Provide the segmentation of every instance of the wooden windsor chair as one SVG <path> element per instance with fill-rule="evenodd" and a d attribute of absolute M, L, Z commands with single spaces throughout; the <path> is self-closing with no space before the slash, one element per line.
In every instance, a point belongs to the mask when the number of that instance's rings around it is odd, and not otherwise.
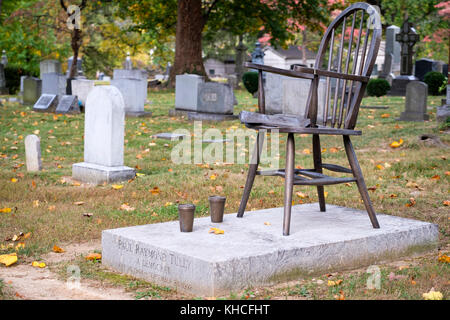
<path fill-rule="evenodd" d="M 259 71 L 258 113 L 244 111 L 240 113 L 240 121 L 250 128 L 258 131 L 254 152 L 237 216 L 243 217 L 253 184 L 256 175 L 271 176 L 285 177 L 283 235 L 289 236 L 293 187 L 295 185 L 308 185 L 317 186 L 320 211 L 326 211 L 324 186 L 343 183 L 356 182 L 373 228 L 380 228 L 368 193 L 364 178 L 350 139 L 351 135 L 362 135 L 361 131 L 354 130 L 361 102 L 378 52 L 382 32 L 379 13 L 370 4 L 360 2 L 352 5 L 343 11 L 328 27 L 320 44 L 314 68 L 296 66 L 292 71 L 247 62 L 246 67 L 255 69 Z M 311 84 L 304 116 L 296 116 L 279 114 L 273 115 L 265 114 L 265 103 L 263 79 L 263 71 L 290 77 L 307 79 L 311 80 Z M 286 146 L 286 169 L 258 171 L 262 147 L 264 140 L 264 132 L 273 130 L 288 134 Z M 342 135 L 350 168 L 322 162 L 320 135 Z M 294 134 L 312 134 L 314 169 L 294 169 L 295 149 Z M 318 118 L 318 89 L 320 77 L 326 78 L 325 101 L 322 114 Z M 352 177 L 333 177 L 323 174 L 323 169 L 341 173 L 352 174 Z"/>

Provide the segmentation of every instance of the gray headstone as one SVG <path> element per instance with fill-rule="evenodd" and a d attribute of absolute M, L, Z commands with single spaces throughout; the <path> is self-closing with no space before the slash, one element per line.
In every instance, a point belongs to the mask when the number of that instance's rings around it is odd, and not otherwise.
<path fill-rule="evenodd" d="M 41 74 L 42 84 L 42 93 L 45 94 L 66 95 L 66 91 L 67 81 L 65 76 L 61 74 L 55 73 L 46 73 L 42 75 Z"/>
<path fill-rule="evenodd" d="M 444 105 L 442 106 L 437 108 L 436 116 L 436 120 L 439 122 L 446 122 L 447 120 L 450 116 L 450 105 Z"/>
<path fill-rule="evenodd" d="M 83 106 L 85 106 L 87 97 L 90 92 L 94 87 L 94 83 L 95 84 L 93 80 L 75 79 L 76 80 L 71 80 L 72 94 L 73 95 L 77 96 L 78 98 L 81 102 Z"/>
<path fill-rule="evenodd" d="M 135 171 L 131 168 L 123 166 L 124 156 L 125 103 L 121 93 L 116 87 L 109 85 L 94 86 L 87 98 L 85 113 L 84 150 L 84 163 L 73 164 L 72 173 L 73 178 L 81 181 L 96 184 L 127 180 L 135 176 Z"/>
<path fill-rule="evenodd" d="M 136 79 L 132 79 L 120 78 L 111 80 L 111 85 L 117 87 L 121 93 L 124 99 L 125 105 L 125 111 L 128 115 L 128 113 L 144 113 L 144 102 L 142 98 L 142 80 Z"/>
<path fill-rule="evenodd" d="M 419 81 L 411 81 L 406 87 L 406 93 L 405 110 L 400 116 L 399 120 L 406 121 L 422 121 L 430 119 L 427 113 L 426 115 L 427 108 L 427 104 L 428 88 L 427 84 Z"/>
<path fill-rule="evenodd" d="M 201 83 L 198 88 L 198 106 L 197 111 L 200 112 L 222 114 L 233 114 L 234 102 L 234 98 L 233 89 L 227 84 L 211 82 Z"/>
<path fill-rule="evenodd" d="M 23 81 L 23 100 L 24 104 L 35 104 L 41 95 L 42 89 L 42 80 L 37 78 L 31 77 L 26 77 Z"/>
<path fill-rule="evenodd" d="M 59 101 L 55 111 L 55 113 L 62 114 L 63 114 L 70 113 L 68 114 L 80 113 L 80 109 L 78 103 L 78 99 L 76 96 L 72 95 L 64 95 L 59 98 Z"/>
<path fill-rule="evenodd" d="M 123 69 L 114 69 L 113 78 L 114 79 L 136 79 L 140 80 L 140 89 L 141 93 L 140 94 L 144 104 L 146 104 L 147 100 L 148 92 L 148 74 L 146 70 L 138 69 L 129 69 L 131 70 Z"/>
<path fill-rule="evenodd" d="M 154 135 L 155 138 L 169 140 L 182 140 L 182 139 L 187 136 L 183 134 L 167 133 L 161 133 Z"/>
<path fill-rule="evenodd" d="M 20 92 L 23 93 L 24 89 L 24 80 L 28 77 L 26 76 L 21 76 L 20 79 Z"/>
<path fill-rule="evenodd" d="M 307 99 L 311 84 L 311 80 L 293 78 L 270 73 L 266 73 L 266 78 L 265 89 L 266 113 L 271 114 L 290 114 L 304 116 L 306 107 Z M 319 83 L 319 87 L 318 94 L 319 98 L 318 111 L 318 117 L 322 119 L 323 108 L 325 101 L 325 81 L 322 79 Z"/>
<path fill-rule="evenodd" d="M 33 110 L 39 112 L 54 112 L 56 108 L 57 104 L 57 95 L 51 94 L 42 94 L 38 101 L 37 101 L 33 107 Z"/>
<path fill-rule="evenodd" d="M 0 94 L 8 94 L 8 91 L 6 87 L 6 80 L 4 71 L 4 67 L 3 64 L 0 63 Z"/>
<path fill-rule="evenodd" d="M 25 143 L 26 161 L 27 171 L 32 172 L 36 171 L 40 171 L 42 169 L 41 152 L 40 143 L 40 139 L 38 136 L 34 135 L 29 135 L 25 138 L 24 143 Z"/>
<path fill-rule="evenodd" d="M 400 33 L 401 29 L 394 25 L 387 27 L 386 31 L 385 52 L 385 62 L 386 64 L 386 59 L 390 59 L 389 63 L 390 67 L 389 71 L 384 74 L 388 74 L 392 72 L 396 72 L 400 71 L 401 53 L 401 47 L 400 43 L 396 41 L 396 34 Z M 385 71 L 383 69 L 383 74 Z"/>
<path fill-rule="evenodd" d="M 449 105 L 450 105 L 450 86 L 448 83 L 447 87 L 446 96 L 446 104 Z"/>
<path fill-rule="evenodd" d="M 56 73 L 60 74 L 62 72 L 61 67 L 61 63 L 57 60 L 44 60 L 40 62 L 40 77 L 42 80 L 42 76 L 47 73 Z"/>
<path fill-rule="evenodd" d="M 204 78 L 201 76 L 193 74 L 185 74 L 176 76 L 175 99 L 175 108 L 183 110 L 197 111 L 198 105 L 198 93 L 200 84 L 204 83 Z"/>

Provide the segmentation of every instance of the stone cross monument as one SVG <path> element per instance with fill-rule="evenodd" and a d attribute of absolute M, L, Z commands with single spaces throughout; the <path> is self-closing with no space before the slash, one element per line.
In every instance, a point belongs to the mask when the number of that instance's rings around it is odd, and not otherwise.
<path fill-rule="evenodd" d="M 419 36 L 415 30 L 412 23 L 407 19 L 403 24 L 400 33 L 396 35 L 396 41 L 401 43 L 401 66 L 400 75 L 413 75 L 413 56 L 415 52 L 413 48 L 415 43 L 419 41 Z"/>
<path fill-rule="evenodd" d="M 264 52 L 262 51 L 260 42 L 259 41 L 255 43 L 255 48 L 251 55 L 252 57 L 252 63 L 257 64 L 264 64 Z"/>
<path fill-rule="evenodd" d="M 412 81 L 416 81 L 420 80 L 413 75 L 413 60 L 414 50 L 413 48 L 415 44 L 419 40 L 419 36 L 415 30 L 412 23 L 407 18 L 402 25 L 401 32 L 396 35 L 395 40 L 401 44 L 401 58 L 400 75 L 392 79 L 391 89 L 388 93 L 388 95 L 395 96 L 404 96 L 406 93 L 406 86 Z"/>

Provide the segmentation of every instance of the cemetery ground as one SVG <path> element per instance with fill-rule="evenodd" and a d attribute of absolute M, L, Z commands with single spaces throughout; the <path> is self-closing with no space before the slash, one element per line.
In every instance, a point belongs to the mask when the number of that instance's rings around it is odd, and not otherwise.
<path fill-rule="evenodd" d="M 84 115 L 59 115 L 35 112 L 14 102 L 2 102 L 0 120 L 0 254 L 17 252 L 18 262 L 10 267 L 0 266 L 0 299 L 58 298 L 92 299 L 180 299 L 211 298 L 192 296 L 107 270 L 101 264 L 101 259 L 86 259 L 91 253 L 101 253 L 101 231 L 105 229 L 177 220 L 177 203 L 194 203 L 197 207 L 196 216 L 208 216 L 208 195 L 217 194 L 227 197 L 225 213 L 237 212 L 245 181 L 248 165 L 236 164 L 175 164 L 171 162 L 171 149 L 179 142 L 152 138 L 154 134 L 184 128 L 193 132 L 193 123 L 181 118 L 168 117 L 168 110 L 174 107 L 174 91 L 157 91 L 150 94 L 151 105 L 145 108 L 154 114 L 149 118 L 126 118 L 125 165 L 136 168 L 138 176 L 131 181 L 110 185 L 90 186 L 71 180 L 72 164 L 83 161 Z M 367 290 L 366 283 L 368 278 L 367 267 L 328 274 L 305 275 L 296 280 L 269 287 L 251 288 L 219 298 L 230 299 L 419 299 L 432 288 L 448 300 L 450 293 L 449 254 L 450 250 L 449 165 L 449 149 L 419 141 L 418 136 L 425 133 L 437 135 L 445 144 L 450 144 L 449 132 L 437 126 L 435 119 L 436 107 L 440 105 L 441 97 L 429 96 L 428 101 L 430 122 L 400 122 L 395 120 L 404 109 L 404 97 L 364 98 L 362 105 L 389 106 L 389 109 L 364 109 L 360 111 L 357 127 L 364 135 L 352 139 L 376 212 L 435 223 L 440 229 L 439 249 L 380 263 L 381 275 L 381 289 Z M 283 207 L 284 180 L 258 176 L 246 210 Z M 325 187 L 327 203 L 364 210 L 356 184 Z M 37 173 L 26 172 L 24 142 L 26 136 L 34 133 L 41 138 L 43 170 Z M 328 136 L 322 139 L 322 157 L 340 165 L 347 165 L 341 137 Z M 313 167 L 311 136 L 297 135 L 296 166 Z M 66 288 L 67 266 L 79 266 L 83 291 L 76 294 Z M 318 202 L 316 188 L 296 186 L 293 197 L 295 204 Z M 238 105 L 234 113 L 244 110 L 257 111 L 256 100 L 247 92 L 236 90 Z M 227 128 L 242 128 L 239 120 L 216 123 L 203 122 L 203 130 L 214 126 L 224 133 Z M 284 166 L 285 135 L 280 135 L 280 166 Z M 46 263 L 44 268 L 31 266 L 34 261 Z M 396 149 L 390 146 L 393 141 L 402 142 Z M 64 252 L 56 253 L 60 247 Z"/>

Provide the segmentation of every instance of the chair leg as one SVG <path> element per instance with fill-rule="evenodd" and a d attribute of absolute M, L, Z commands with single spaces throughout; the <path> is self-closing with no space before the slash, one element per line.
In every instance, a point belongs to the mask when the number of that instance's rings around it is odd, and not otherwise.
<path fill-rule="evenodd" d="M 291 209 L 292 207 L 292 198 L 294 179 L 294 172 L 295 150 L 295 146 L 294 137 L 293 133 L 289 133 L 287 138 L 286 155 L 285 180 L 284 208 L 283 231 L 283 236 L 288 236 L 290 232 Z"/>
<path fill-rule="evenodd" d="M 373 227 L 374 228 L 380 228 L 378 221 L 376 217 L 376 214 L 371 202 L 367 189 L 360 166 L 355 153 L 349 136 L 343 136 L 345 148 L 348 159 L 355 178 L 357 179 L 356 183 L 364 203 Z"/>
<path fill-rule="evenodd" d="M 320 139 L 319 135 L 313 135 L 313 151 L 314 167 L 316 172 L 321 173 L 323 172 L 322 167 L 321 147 L 320 143 Z M 326 210 L 324 191 L 324 187 L 322 186 L 317 186 L 318 197 L 319 201 L 320 209 L 321 212 L 325 212 Z"/>
<path fill-rule="evenodd" d="M 260 160 L 260 157 L 264 140 L 264 132 L 260 133 L 258 130 L 257 139 L 257 143 L 255 144 L 255 148 L 254 152 L 252 156 L 251 164 L 249 165 L 249 169 L 246 182 L 238 211 L 237 217 L 242 218 L 244 214 L 245 210 L 250 194 L 254 181 L 259 164 Z"/>

